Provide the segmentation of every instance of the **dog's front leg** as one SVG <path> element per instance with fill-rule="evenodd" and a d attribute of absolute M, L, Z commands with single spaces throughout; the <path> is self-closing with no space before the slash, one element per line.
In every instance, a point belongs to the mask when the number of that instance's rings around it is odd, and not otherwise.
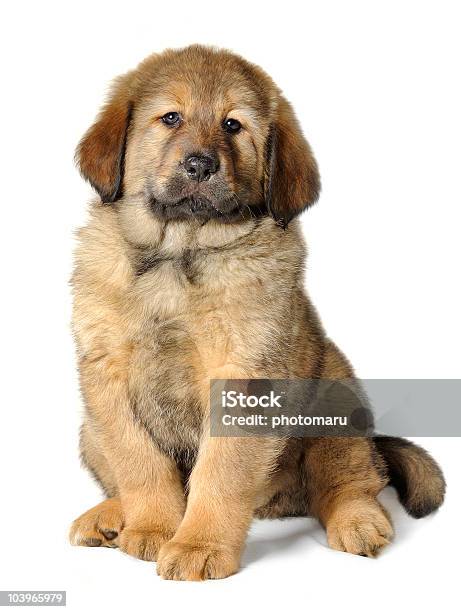
<path fill-rule="evenodd" d="M 129 348 L 122 347 L 95 363 L 84 359 L 80 364 L 81 382 L 86 401 L 87 417 L 93 438 L 92 443 L 107 462 L 120 500 L 122 530 L 118 538 L 118 548 L 131 555 L 146 560 L 155 560 L 161 545 L 173 536 L 183 517 L 185 509 L 185 498 L 181 475 L 175 462 L 158 448 L 141 422 L 136 418 L 128 388 L 127 373 L 131 353 Z M 82 528 L 88 525 L 88 512 L 74 523 L 72 534 L 82 532 Z M 100 520 L 98 506 L 89 515 L 96 528 Z M 73 537 L 75 543 L 84 543 L 85 537 Z"/>
<path fill-rule="evenodd" d="M 190 492 L 185 516 L 173 539 L 162 547 L 158 556 L 157 571 L 163 578 L 181 580 L 197 580 L 223 578 L 238 571 L 241 553 L 257 500 L 283 444 L 281 440 L 270 438 L 212 438 L 207 436 L 201 445 L 197 462 L 190 479 Z"/>

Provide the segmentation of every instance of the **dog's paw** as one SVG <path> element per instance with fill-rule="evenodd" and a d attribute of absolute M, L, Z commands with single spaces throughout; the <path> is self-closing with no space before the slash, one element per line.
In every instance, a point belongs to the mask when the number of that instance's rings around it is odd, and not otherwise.
<path fill-rule="evenodd" d="M 161 547 L 173 537 L 174 532 L 160 527 L 138 528 L 130 527 L 126 527 L 123 531 L 119 539 L 119 548 L 124 552 L 139 559 L 147 561 L 155 561 Z"/>
<path fill-rule="evenodd" d="M 239 565 L 239 556 L 228 547 L 222 545 L 206 544 L 193 544 L 170 541 L 161 548 L 157 563 L 157 572 L 162 578 L 170 580 L 184 580 L 195 581 L 224 578 L 238 571 Z"/>
<path fill-rule="evenodd" d="M 69 538 L 72 545 L 94 547 L 102 546 L 114 548 L 118 546 L 119 535 L 123 528 L 123 515 L 120 502 L 117 498 L 108 499 L 87 511 L 73 522 L 69 534 Z"/>
<path fill-rule="evenodd" d="M 390 542 L 393 536 L 393 530 L 390 520 L 382 507 L 375 499 L 368 498 L 347 501 L 332 514 L 327 524 L 327 537 L 329 546 L 337 550 L 363 556 L 374 557 Z"/>

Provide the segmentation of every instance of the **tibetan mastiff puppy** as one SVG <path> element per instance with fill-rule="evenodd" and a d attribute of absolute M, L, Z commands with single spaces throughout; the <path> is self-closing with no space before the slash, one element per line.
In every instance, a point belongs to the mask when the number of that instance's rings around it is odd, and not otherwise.
<path fill-rule="evenodd" d="M 82 461 L 100 484 L 107 498 L 74 521 L 70 536 L 73 545 L 117 547 L 136 558 L 157 561 L 157 573 L 165 579 L 194 580 L 222 578 L 236 572 L 252 517 L 314 516 L 324 525 L 331 548 L 372 557 L 393 538 L 392 523 L 376 496 L 389 483 L 396 487 L 406 511 L 418 518 L 436 510 L 443 501 L 445 484 L 438 466 L 425 451 L 405 440 L 388 437 L 215 437 L 210 435 L 210 379 L 351 379 L 354 375 L 349 362 L 325 333 L 303 287 L 305 251 L 298 215 L 317 200 L 321 186 L 316 161 L 289 103 L 265 71 L 232 53 L 198 45 L 150 56 L 135 69 L 117 79 L 102 110 L 77 147 L 78 168 L 100 196 L 91 205 L 89 223 L 80 231 L 73 277 L 74 307 L 73 322 L 85 416 L 81 432 Z"/>

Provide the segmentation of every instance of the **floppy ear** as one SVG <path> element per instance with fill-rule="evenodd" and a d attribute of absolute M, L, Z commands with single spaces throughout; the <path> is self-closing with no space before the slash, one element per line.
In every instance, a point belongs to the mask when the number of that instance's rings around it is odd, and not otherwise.
<path fill-rule="evenodd" d="M 75 158 L 82 175 L 96 190 L 104 203 L 114 202 L 122 196 L 124 163 L 127 134 L 132 112 L 133 104 L 131 100 L 130 89 L 131 75 L 127 74 L 115 81 L 108 100 L 102 109 L 95 122 L 85 134 L 77 147 Z"/>
<path fill-rule="evenodd" d="M 265 196 L 267 208 L 277 223 L 285 228 L 292 219 L 317 200 L 320 192 L 320 178 L 316 161 L 290 105 L 284 98 L 280 96 L 275 120 L 271 126 L 266 149 L 267 157 L 265 189 Z"/>

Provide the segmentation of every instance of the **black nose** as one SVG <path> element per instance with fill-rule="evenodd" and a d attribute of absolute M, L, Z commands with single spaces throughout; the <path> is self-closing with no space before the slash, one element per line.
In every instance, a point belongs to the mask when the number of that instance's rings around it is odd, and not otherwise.
<path fill-rule="evenodd" d="M 199 182 L 207 180 L 218 170 L 219 164 L 217 158 L 211 155 L 192 155 L 187 157 L 184 163 L 185 169 L 189 178 Z"/>

